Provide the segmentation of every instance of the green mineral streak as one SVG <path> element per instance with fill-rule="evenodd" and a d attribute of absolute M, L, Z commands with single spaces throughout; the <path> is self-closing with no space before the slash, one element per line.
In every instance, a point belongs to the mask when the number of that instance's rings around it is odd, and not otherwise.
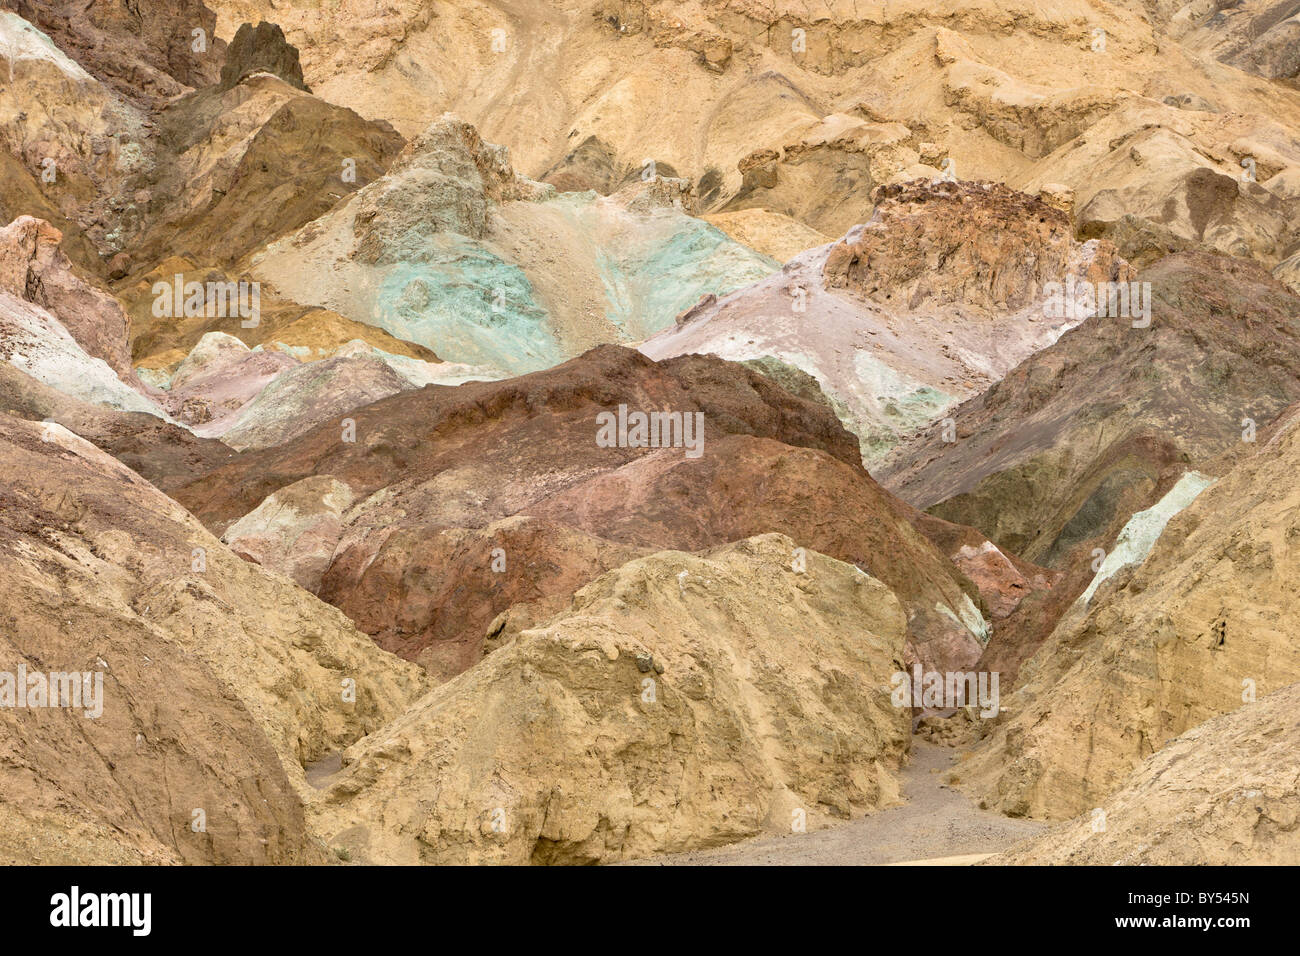
<path fill-rule="evenodd" d="M 376 263 L 380 277 L 373 323 L 398 337 L 429 346 L 447 361 L 492 366 L 517 374 L 552 366 L 565 359 L 552 318 L 538 302 L 532 282 L 520 268 L 499 258 L 479 242 L 450 232 L 427 233 L 414 229 L 389 238 Z M 575 234 L 590 238 L 599 280 L 604 289 L 611 340 L 641 340 L 671 325 L 678 313 L 709 293 L 724 295 L 775 272 L 780 264 L 732 240 L 713 226 L 668 208 L 643 215 L 614 211 L 593 193 L 568 194 L 549 200 L 568 219 Z"/>
<path fill-rule="evenodd" d="M 778 263 L 736 242 L 708 223 L 667 212 L 659 214 L 664 228 L 647 228 L 645 237 L 630 237 L 617 253 L 605 247 L 598 254 L 598 265 L 608 301 L 607 319 L 633 340 L 645 338 L 671 325 L 676 316 L 710 292 L 720 297 L 768 276 L 780 268 Z"/>
<path fill-rule="evenodd" d="M 1134 513 L 1121 531 L 1112 550 L 1105 556 L 1094 579 L 1077 601 L 1086 606 L 1102 584 L 1124 567 L 1139 564 L 1145 561 L 1171 519 L 1185 509 L 1206 489 L 1214 483 L 1214 479 L 1193 471 L 1183 474 L 1170 491 L 1150 508 Z"/>
<path fill-rule="evenodd" d="M 860 436 L 865 465 L 877 462 L 902 440 L 938 419 L 955 401 L 954 397 L 899 372 L 873 357 L 861 351 L 854 360 L 861 394 L 878 402 L 879 415 L 877 419 L 864 419 L 849 428 Z"/>
<path fill-rule="evenodd" d="M 552 366 L 565 358 L 545 312 L 535 301 L 532 285 L 524 273 L 472 241 L 458 236 L 441 236 L 436 244 L 427 245 L 418 261 L 406 260 L 383 268 L 376 311 L 375 323 L 394 336 L 427 346 L 448 360 L 473 364 L 490 365 L 518 374 Z"/>

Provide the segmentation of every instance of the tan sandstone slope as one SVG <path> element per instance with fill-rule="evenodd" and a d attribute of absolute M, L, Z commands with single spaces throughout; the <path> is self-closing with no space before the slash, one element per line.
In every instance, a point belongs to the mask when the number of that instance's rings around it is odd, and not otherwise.
<path fill-rule="evenodd" d="M 810 552 L 803 574 L 790 568 L 791 539 L 765 534 L 704 553 L 660 552 L 610 571 L 574 595 L 572 606 L 544 623 L 511 636 L 474 668 L 438 688 L 389 727 L 350 749 L 318 808 L 320 829 L 360 861 L 395 863 L 596 863 L 721 844 L 763 831 L 790 832 L 802 815 L 808 825 L 857 814 L 898 800 L 897 770 L 908 745 L 910 711 L 892 706 L 887 680 L 901 665 L 906 617 L 889 588 L 852 566 Z"/>
<path fill-rule="evenodd" d="M 1142 764 L 1116 793 L 1083 818 L 1017 846 L 987 861 L 991 864 L 1158 865 L 1294 865 L 1300 853 L 1300 766 L 1294 758 L 1300 743 L 1300 724 L 1295 717 L 1300 706 L 1300 684 L 1293 684 L 1230 713 L 1213 719 L 1173 740 Z"/>
<path fill-rule="evenodd" d="M 339 613 L 285 580 L 239 560 L 172 501 L 111 457 L 62 427 L 0 416 L 0 622 L 0 671 L 96 673 L 103 682 L 102 715 L 95 719 L 69 709 L 0 708 L 0 793 L 0 860 L 11 863 L 116 863 L 128 862 L 253 863 L 321 862 L 323 850 L 307 829 L 302 802 L 308 792 L 303 766 L 351 743 L 390 720 L 422 689 L 423 678 L 414 668 L 378 649 Z M 356 682 L 352 701 L 344 681 Z"/>
<path fill-rule="evenodd" d="M 1146 14 L 1137 4 L 1082 0 L 900 0 L 814 4 L 793 0 L 603 0 L 427 2 L 214 0 L 220 35 L 230 37 L 241 22 L 274 19 L 302 52 L 304 77 L 319 95 L 414 135 L 446 109 L 510 148 L 520 171 L 567 189 L 617 190 L 653 162 L 658 173 L 692 180 L 707 212 L 762 209 L 835 237 L 868 217 L 872 188 L 902 175 L 948 171 L 962 178 L 1000 181 L 1033 192 L 1047 182 L 1072 188 L 1083 220 L 1101 233 L 1125 230 L 1138 247 L 1167 234 L 1222 251 L 1244 252 L 1272 267 L 1289 253 L 1296 168 L 1300 163 L 1300 95 L 1291 83 L 1271 82 L 1291 69 L 1287 54 L 1240 55 L 1204 42 L 1199 30 L 1217 32 L 1213 5 L 1191 5 L 1174 17 L 1163 3 Z M 1254 27 L 1233 26 L 1230 33 L 1249 43 Z"/>
<path fill-rule="evenodd" d="M 1300 455 L 1300 435 L 1293 412 L 1274 434 L 1261 433 L 1259 447 L 1170 521 L 1143 565 L 1113 575 L 1087 603 L 1082 597 L 1022 672 L 1022 686 L 1004 704 L 1004 715 L 975 750 L 964 773 L 987 805 L 1014 815 L 1069 817 L 1089 810 L 1122 785 L 1132 769 L 1180 734 L 1300 679 L 1300 647 L 1294 639 L 1297 623 L 1294 583 L 1300 550 L 1294 546 L 1300 501 L 1294 478 Z"/>

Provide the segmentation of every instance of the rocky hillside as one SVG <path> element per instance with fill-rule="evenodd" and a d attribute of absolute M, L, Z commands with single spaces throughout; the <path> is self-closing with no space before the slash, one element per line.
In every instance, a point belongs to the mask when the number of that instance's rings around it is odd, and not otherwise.
<path fill-rule="evenodd" d="M 715 359 L 689 356 L 656 364 L 633 351 L 608 346 L 546 372 L 510 380 L 404 393 L 353 411 L 350 442 L 342 418 L 322 425 L 295 440 L 235 458 L 175 494 L 238 551 L 283 556 L 285 572 L 303 563 L 321 569 L 318 594 L 344 611 L 383 646 L 448 677 L 477 662 L 498 614 L 537 616 L 598 574 L 638 554 L 666 549 L 694 551 L 777 530 L 798 545 L 856 565 L 890 584 L 908 609 L 909 653 L 929 663 L 973 663 L 989 638 L 979 588 L 913 524 L 915 512 L 880 489 L 859 464 L 855 442 L 826 406 L 801 399 L 754 371 Z M 603 447 L 596 442 L 600 413 L 619 408 L 680 408 L 699 420 L 696 449 Z M 298 542 L 291 550 L 254 551 L 288 521 Z M 821 503 L 836 502 L 837 516 L 830 521 Z"/>
<path fill-rule="evenodd" d="M 319 824 L 367 862 L 560 864 L 606 862 L 658 852 L 728 843 L 764 830 L 789 832 L 794 815 L 843 818 L 898 800 L 897 771 L 909 737 L 909 716 L 888 702 L 887 676 L 901 664 L 906 615 L 887 586 L 854 567 L 812 552 L 802 573 L 788 567 L 793 540 L 768 534 L 697 555 L 668 551 L 629 561 L 576 593 L 569 608 L 505 638 L 480 664 L 430 694 L 389 729 L 344 753 L 342 770 L 325 784 Z M 371 826 L 372 820 L 403 820 L 401 825 Z M 485 758 L 497 770 L 486 777 L 480 769 Z"/>
<path fill-rule="evenodd" d="M 873 467 L 901 440 L 934 422 L 962 400 L 980 394 L 1020 361 L 1051 344 L 1084 316 L 1052 313 L 1044 291 L 1052 283 L 1129 281 L 1130 269 L 1108 240 L 1073 240 L 1069 215 L 1054 204 L 1050 192 L 1035 198 L 997 185 L 922 180 L 876 189 L 873 216 L 839 241 L 812 249 L 790 261 L 778 274 L 725 297 L 709 296 L 678 317 L 675 325 L 640 346 L 652 358 L 706 351 L 735 361 L 757 361 L 813 375 L 846 426 L 859 437 L 865 465 Z"/>
<path fill-rule="evenodd" d="M 7 622 L 3 656 L 30 671 L 87 674 L 81 712 L 0 706 L 5 731 L 3 859 L 9 863 L 322 863 L 324 850 L 307 829 L 304 766 L 388 723 L 423 688 L 422 674 L 379 650 L 343 617 L 291 583 L 236 558 L 179 506 L 121 463 L 63 427 L 0 416 L 0 459 L 3 463 L 0 560 L 5 586 L 0 611 Z M 339 688 L 345 679 L 356 685 L 351 701 Z"/>
<path fill-rule="evenodd" d="M 1294 765 L 1289 756 L 1293 751 L 1299 689 L 1293 684 L 1226 715 L 1210 720 L 1170 742 L 1141 764 L 1115 793 L 1080 820 L 1014 848 L 988 862 L 995 864 L 1174 865 L 1292 864 L 1297 856 L 1297 793 Z"/>
<path fill-rule="evenodd" d="M 0 0 L 0 621 L 0 862 L 28 864 L 592 864 L 678 862 L 1298 863 L 1290 708 L 1300 680 L 1293 593 L 1300 408 L 1300 22 L 1294 2 L 643 0 Z"/>
<path fill-rule="evenodd" d="M 1294 408 L 1275 432 L 1259 441 L 1226 475 L 1195 497 L 1162 528 L 1148 554 L 1105 576 L 1097 591 L 1078 600 L 1022 671 L 1022 686 L 1007 702 L 1008 713 L 976 748 L 966 772 L 984 801 L 1009 813 L 1068 817 L 1082 813 L 1122 786 L 1131 771 L 1174 738 L 1219 715 L 1253 707 L 1255 701 L 1300 679 L 1300 649 L 1290 637 L 1294 612 L 1289 577 L 1295 551 L 1289 546 L 1297 503 L 1290 478 L 1300 451 Z"/>

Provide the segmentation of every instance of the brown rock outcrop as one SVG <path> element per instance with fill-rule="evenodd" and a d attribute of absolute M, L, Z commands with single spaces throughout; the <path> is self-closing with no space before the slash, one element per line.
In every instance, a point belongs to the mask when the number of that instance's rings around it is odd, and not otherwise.
<path fill-rule="evenodd" d="M 120 0 L 90 0 L 84 3 L 67 0 L 5 0 L 5 6 L 41 29 L 86 70 L 126 98 L 156 107 L 192 88 L 205 87 L 217 80 L 227 45 L 216 34 L 217 15 L 200 0 L 180 0 L 164 4 L 124 2 Z"/>
<path fill-rule="evenodd" d="M 957 304 L 970 308 L 1016 310 L 1040 298 L 1047 283 L 1061 283 L 1070 270 L 1073 247 L 1069 215 L 1057 207 L 999 184 L 921 180 L 879 187 L 873 195 L 877 206 L 871 220 L 832 248 L 823 269 L 828 288 L 850 288 L 875 300 L 908 309 Z M 1095 265 L 1099 279 L 1123 281 L 1128 277 L 1125 264 L 1107 247 Z"/>
<path fill-rule="evenodd" d="M 278 76 L 290 85 L 306 92 L 310 92 L 303 79 L 298 50 L 288 43 L 281 28 L 276 24 L 263 21 L 254 26 L 250 23 L 242 24 L 227 48 L 225 62 L 221 69 L 220 87 L 229 90 L 251 73 L 264 72 Z"/>
<path fill-rule="evenodd" d="M 233 89 L 212 86 L 173 102 L 157 117 L 156 160 L 140 184 L 149 199 L 139 211 L 143 228 L 130 245 L 134 260 L 147 266 L 174 255 L 228 269 L 266 243 L 323 215 L 342 197 L 377 179 L 403 146 L 403 140 L 386 123 L 370 121 L 294 87 L 279 76 L 255 72 Z"/>

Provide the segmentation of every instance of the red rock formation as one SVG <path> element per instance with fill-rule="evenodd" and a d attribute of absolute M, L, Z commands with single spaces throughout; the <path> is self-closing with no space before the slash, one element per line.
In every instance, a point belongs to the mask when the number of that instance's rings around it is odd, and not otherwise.
<path fill-rule="evenodd" d="M 244 455 L 177 493 L 213 529 L 222 530 L 273 491 L 311 475 L 330 475 L 350 485 L 359 504 L 350 509 L 319 591 L 382 644 L 447 676 L 475 661 L 494 617 L 515 603 L 567 597 L 575 588 L 635 554 L 667 548 L 698 550 L 770 531 L 786 533 L 802 547 L 858 564 L 895 589 L 909 611 L 912 652 L 928 663 L 973 664 L 981 652 L 977 589 L 911 523 L 912 510 L 883 491 L 861 467 L 855 442 L 825 406 L 795 397 L 757 372 L 709 357 L 686 356 L 656 364 L 637 352 L 606 345 L 554 369 L 503 382 L 422 388 L 354 410 L 355 442 L 344 441 L 339 421 L 331 421 L 284 445 Z M 700 457 L 688 457 L 681 448 L 602 448 L 596 443 L 598 413 L 619 407 L 703 413 L 705 442 Z M 504 558 L 504 570 L 492 568 L 496 548 Z"/>

